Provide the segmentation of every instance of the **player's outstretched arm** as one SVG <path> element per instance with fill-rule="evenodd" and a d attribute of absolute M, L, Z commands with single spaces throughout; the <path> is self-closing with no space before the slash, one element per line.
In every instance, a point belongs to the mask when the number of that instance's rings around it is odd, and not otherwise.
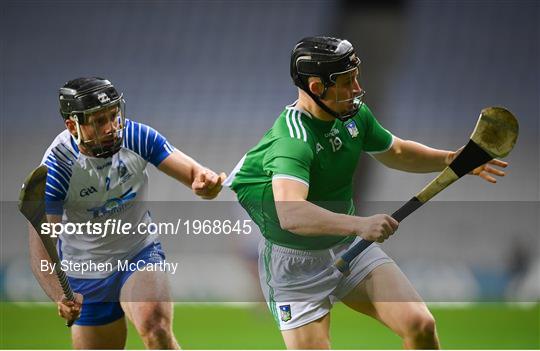
<path fill-rule="evenodd" d="M 414 141 L 404 140 L 394 136 L 393 143 L 389 150 L 381 153 L 373 154 L 373 157 L 388 167 L 408 172 L 423 173 L 442 171 L 448 164 L 447 162 L 450 156 L 451 151 L 435 149 Z"/>
<path fill-rule="evenodd" d="M 394 136 L 394 141 L 391 147 L 388 151 L 382 153 L 374 154 L 374 158 L 388 167 L 408 172 L 422 173 L 437 172 L 441 171 L 452 162 L 459 153 L 462 148 L 454 152 L 452 151 L 435 149 L 414 141 L 404 140 Z M 504 168 L 508 165 L 506 162 L 494 159 L 487 164 L 477 168 L 470 174 L 477 175 L 489 182 L 496 183 L 496 179 L 492 176 L 505 176 L 504 172 L 491 166 L 496 166 Z"/>
<path fill-rule="evenodd" d="M 204 199 L 213 199 L 218 195 L 222 188 L 222 183 L 226 177 L 225 172 L 218 175 L 211 170 L 204 167 L 187 155 L 176 149 L 172 153 L 159 164 L 158 169 L 170 176 L 176 179 L 185 185 L 191 188 L 196 195 Z"/>
<path fill-rule="evenodd" d="M 281 228 L 299 235 L 311 236 L 328 235 L 344 236 L 357 235 L 367 240 L 381 242 L 385 240 L 397 230 L 398 222 L 386 214 L 380 214 L 368 217 L 359 217 L 331 212 L 306 200 L 308 193 L 308 187 L 304 184 L 295 180 L 283 179 L 273 179 L 272 185 L 276 209 L 279 219 Z"/>

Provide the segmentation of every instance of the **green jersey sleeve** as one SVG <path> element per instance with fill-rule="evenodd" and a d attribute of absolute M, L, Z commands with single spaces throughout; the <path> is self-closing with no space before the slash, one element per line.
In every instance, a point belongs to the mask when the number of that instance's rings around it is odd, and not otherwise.
<path fill-rule="evenodd" d="M 309 144 L 300 139 L 285 137 L 281 137 L 274 141 L 264 157 L 263 164 L 263 169 L 266 174 L 271 177 L 277 176 L 290 177 L 305 182 L 309 186 L 311 164 L 313 160 L 313 150 Z"/>
<path fill-rule="evenodd" d="M 363 150 L 367 152 L 383 152 L 388 150 L 391 146 L 393 141 L 393 137 L 391 133 L 383 127 L 380 124 L 376 119 L 371 111 L 366 104 L 363 104 L 360 111 L 360 115 L 362 119 L 362 123 L 365 129 L 365 136 L 364 141 Z"/>

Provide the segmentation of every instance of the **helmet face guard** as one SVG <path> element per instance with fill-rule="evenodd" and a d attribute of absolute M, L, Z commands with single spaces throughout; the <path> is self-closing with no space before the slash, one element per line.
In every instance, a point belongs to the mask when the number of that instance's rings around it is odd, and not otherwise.
<path fill-rule="evenodd" d="M 291 58 L 291 76 L 296 86 L 306 92 L 317 104 L 323 110 L 338 119 L 345 121 L 351 118 L 358 113 L 362 103 L 362 98 L 365 93 L 362 89 L 356 96 L 351 96 L 341 97 L 336 94 L 336 102 L 342 104 L 349 103 L 350 107 L 347 111 L 343 112 L 334 111 L 320 100 L 325 98 L 328 88 L 337 84 L 337 91 L 343 91 L 339 85 L 338 78 L 340 75 L 351 74 L 358 69 L 361 62 L 356 55 L 353 47 L 347 40 L 325 37 L 312 37 L 302 39 L 293 50 Z M 319 77 L 324 87 L 323 92 L 319 97 L 310 91 L 308 84 L 309 77 Z M 352 85 L 349 91 L 353 90 Z M 351 80 L 352 84 L 356 83 Z"/>
<path fill-rule="evenodd" d="M 356 94 L 351 94 L 357 84 L 356 77 L 357 67 L 344 72 L 333 73 L 330 76 L 331 85 L 325 87 L 324 93 L 318 99 L 324 99 L 327 91 L 330 86 L 334 85 L 336 89 L 335 103 L 348 106 L 348 109 L 344 112 L 332 111 L 337 113 L 333 116 L 341 120 L 345 121 L 353 117 L 357 114 L 363 102 L 362 100 L 365 93 L 365 91 L 361 90 Z M 345 76 L 345 82 L 337 80 L 339 76 Z"/>
<path fill-rule="evenodd" d="M 75 140 L 78 145 L 82 146 L 91 157 L 106 158 L 111 156 L 120 150 L 123 138 L 123 128 L 125 124 L 125 105 L 124 101 L 120 96 L 120 99 L 112 102 L 100 108 L 95 108 L 83 111 L 72 111 L 74 112 L 70 119 L 74 121 L 76 125 L 76 136 Z M 80 123 L 79 118 L 82 114 L 84 123 Z"/>
<path fill-rule="evenodd" d="M 74 136 L 77 144 L 83 147 L 85 152 L 93 157 L 106 158 L 111 156 L 120 150 L 122 143 L 125 120 L 125 103 L 122 95 L 118 93 L 112 84 L 107 80 L 101 78 L 94 77 L 90 78 L 79 78 L 68 82 L 59 90 L 60 111 L 63 118 L 74 121 L 76 132 Z"/>

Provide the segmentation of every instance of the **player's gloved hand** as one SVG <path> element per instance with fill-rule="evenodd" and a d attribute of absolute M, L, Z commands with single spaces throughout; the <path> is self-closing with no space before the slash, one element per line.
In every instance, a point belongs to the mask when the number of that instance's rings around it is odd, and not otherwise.
<path fill-rule="evenodd" d="M 77 319 L 80 315 L 82 307 L 83 298 L 82 294 L 74 293 L 75 301 L 68 300 L 63 294 L 61 301 L 57 301 L 58 311 L 58 315 L 68 321 L 73 321 Z"/>
<path fill-rule="evenodd" d="M 507 162 L 496 159 L 494 159 L 481 166 L 476 168 L 471 172 L 469 174 L 475 175 L 491 183 L 497 183 L 497 179 L 491 175 L 500 176 L 505 176 L 505 172 L 495 168 L 491 167 L 493 165 L 501 168 L 505 168 L 509 165 Z M 447 156 L 446 160 L 446 164 L 449 165 L 460 153 L 464 147 L 462 147 L 454 152 L 450 152 Z"/>
<path fill-rule="evenodd" d="M 358 223 L 356 233 L 364 239 L 366 240 L 379 242 L 380 243 L 384 242 L 386 239 L 396 231 L 400 223 L 390 216 L 386 214 L 378 214 L 368 217 L 358 217 Z"/>
<path fill-rule="evenodd" d="M 201 172 L 197 174 L 192 184 L 192 189 L 194 193 L 204 199 L 213 199 L 218 195 L 222 188 L 222 183 L 226 178 L 226 174 L 222 172 L 219 176 L 214 172 L 210 170 L 206 169 Z"/>

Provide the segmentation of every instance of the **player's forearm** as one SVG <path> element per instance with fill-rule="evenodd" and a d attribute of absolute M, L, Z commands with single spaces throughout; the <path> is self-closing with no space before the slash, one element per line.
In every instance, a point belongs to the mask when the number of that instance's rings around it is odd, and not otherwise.
<path fill-rule="evenodd" d="M 49 298 L 54 301 L 60 301 L 63 294 L 62 290 L 57 278 L 49 269 L 45 270 L 41 269 L 42 265 L 42 262 L 47 262 L 47 267 L 51 267 L 51 261 L 41 241 L 38 236 L 39 235 L 32 226 L 29 226 L 29 242 L 30 264 L 33 274 L 44 291 Z"/>
<path fill-rule="evenodd" d="M 176 149 L 175 149 L 173 153 L 171 154 L 164 160 L 159 164 L 158 169 L 170 176 L 176 179 L 185 185 L 191 188 L 191 185 L 195 179 L 198 173 L 202 172 L 204 168 L 192 158 L 187 155 Z"/>
<path fill-rule="evenodd" d="M 354 217 L 343 214 L 335 213 L 318 206 L 308 201 L 288 201 L 276 202 L 276 206 L 281 228 L 299 235 L 310 236 L 330 235 L 341 236 L 347 236 L 355 234 L 354 228 L 352 224 Z"/>
<path fill-rule="evenodd" d="M 443 170 L 448 164 L 449 156 L 451 153 L 450 151 L 435 149 L 414 141 L 406 140 L 400 140 L 393 150 L 393 157 L 389 158 L 385 161 L 382 162 L 389 167 L 407 172 L 424 173 L 435 172 Z"/>

